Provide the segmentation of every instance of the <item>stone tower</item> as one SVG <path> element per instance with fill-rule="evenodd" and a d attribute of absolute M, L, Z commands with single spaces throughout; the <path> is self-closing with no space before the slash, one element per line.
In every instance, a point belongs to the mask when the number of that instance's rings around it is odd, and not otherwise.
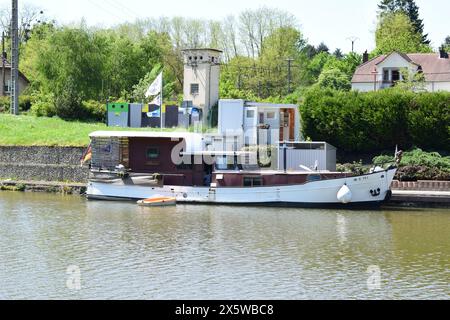
<path fill-rule="evenodd" d="M 202 118 L 204 124 L 208 124 L 208 118 L 211 107 L 218 103 L 219 97 L 220 64 L 222 51 L 215 49 L 207 49 L 191 49 L 183 50 L 184 60 L 184 101 L 191 103 L 193 107 L 202 110 Z"/>

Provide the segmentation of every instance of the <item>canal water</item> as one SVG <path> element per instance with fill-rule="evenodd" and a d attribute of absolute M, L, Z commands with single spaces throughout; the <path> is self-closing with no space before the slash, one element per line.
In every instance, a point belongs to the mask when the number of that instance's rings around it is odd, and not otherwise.
<path fill-rule="evenodd" d="M 416 299 L 450 299 L 450 209 L 392 209 L 376 211 L 355 211 L 197 206 L 180 205 L 172 208 L 142 208 L 130 203 L 119 203 L 88 201 L 80 197 L 42 194 L 1 192 L 0 197 L 0 299 Z"/>

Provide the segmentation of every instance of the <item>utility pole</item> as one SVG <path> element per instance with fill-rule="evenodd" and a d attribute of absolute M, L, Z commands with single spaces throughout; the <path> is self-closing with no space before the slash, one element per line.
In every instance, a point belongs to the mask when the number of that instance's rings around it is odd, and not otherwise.
<path fill-rule="evenodd" d="M 12 8 L 11 31 L 12 40 L 11 69 L 11 110 L 12 114 L 17 115 L 19 114 L 19 38 L 18 15 L 18 0 L 12 0 Z"/>
<path fill-rule="evenodd" d="M 1 55 L 2 61 L 2 82 L 1 91 L 1 96 L 5 96 L 6 77 L 6 73 L 5 68 L 6 61 L 5 42 L 5 33 L 3 30 L 2 35 L 2 51 Z"/>
<path fill-rule="evenodd" d="M 291 71 L 292 63 L 294 60 L 292 58 L 288 58 L 290 59 L 287 59 L 288 63 L 288 94 L 290 94 L 292 93 L 291 89 L 292 75 Z"/>

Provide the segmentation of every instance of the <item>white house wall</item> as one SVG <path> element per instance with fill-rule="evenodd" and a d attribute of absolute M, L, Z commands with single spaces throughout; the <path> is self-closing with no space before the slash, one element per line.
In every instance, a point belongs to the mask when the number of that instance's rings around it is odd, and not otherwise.
<path fill-rule="evenodd" d="M 244 100 L 219 100 L 219 106 L 218 129 L 220 135 L 231 135 L 229 134 L 238 135 L 243 135 L 244 117 L 244 107 L 245 103 Z"/>
<path fill-rule="evenodd" d="M 357 91 L 363 92 L 367 92 L 374 91 L 374 83 L 352 83 L 352 90 Z"/>
<path fill-rule="evenodd" d="M 382 75 L 383 77 L 383 69 L 387 68 L 392 69 L 400 69 L 407 68 L 410 70 L 414 70 L 414 65 L 407 61 L 400 55 L 396 53 L 389 55 L 383 62 L 382 62 L 377 65 L 377 68 L 379 77 L 379 81 L 383 80 Z"/>
<path fill-rule="evenodd" d="M 425 89 L 430 92 L 445 91 L 449 92 L 450 90 L 450 82 L 427 82 L 426 85 Z"/>

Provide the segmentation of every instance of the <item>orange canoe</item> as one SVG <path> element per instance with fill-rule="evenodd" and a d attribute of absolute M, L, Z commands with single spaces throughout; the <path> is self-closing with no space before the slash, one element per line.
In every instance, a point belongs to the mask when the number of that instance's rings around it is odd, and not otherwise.
<path fill-rule="evenodd" d="M 147 199 L 143 200 L 137 202 L 141 206 L 155 207 L 162 206 L 173 206 L 177 204 L 176 198 L 170 197 L 156 197 Z"/>

